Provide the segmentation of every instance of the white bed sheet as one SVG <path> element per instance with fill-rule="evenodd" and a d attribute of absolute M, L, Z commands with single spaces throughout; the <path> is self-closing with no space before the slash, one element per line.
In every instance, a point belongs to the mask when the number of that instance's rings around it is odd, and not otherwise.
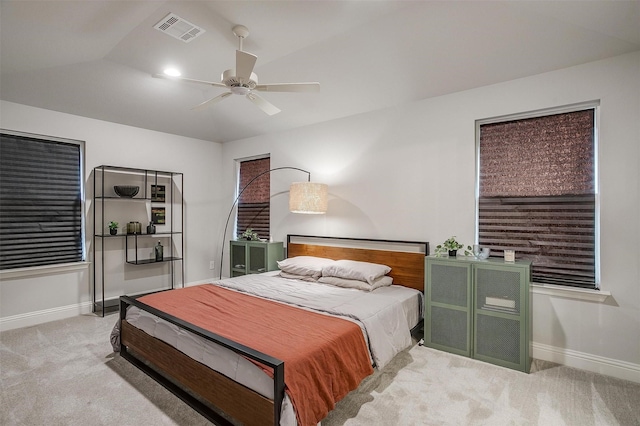
<path fill-rule="evenodd" d="M 419 291 L 399 286 L 384 287 L 371 292 L 343 288 L 282 278 L 273 272 L 257 275 L 250 275 L 217 281 L 214 284 L 263 297 L 278 300 L 301 307 L 337 316 L 343 315 L 360 325 L 371 348 L 381 353 L 372 356 L 380 368 L 396 354 L 411 344 L 410 329 L 417 325 L 422 316 L 422 295 Z M 230 350 L 186 331 L 151 314 L 132 306 L 127 313 L 127 321 L 134 326 L 178 349 L 190 357 L 269 398 L 273 398 L 273 380 L 254 364 Z M 295 415 L 290 399 L 286 395 L 282 406 L 281 426 L 296 425 Z M 394 307 L 385 308 L 383 303 Z M 389 299 L 395 302 L 389 305 Z"/>

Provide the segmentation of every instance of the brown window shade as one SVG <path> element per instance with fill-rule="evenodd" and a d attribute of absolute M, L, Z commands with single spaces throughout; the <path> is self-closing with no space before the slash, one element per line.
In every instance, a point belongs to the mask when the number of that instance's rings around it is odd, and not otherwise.
<path fill-rule="evenodd" d="M 480 126 L 479 210 L 478 215 L 479 245 L 491 248 L 492 255 L 502 258 L 504 249 L 515 249 L 517 257 L 533 261 L 532 278 L 536 282 L 594 288 L 596 283 L 595 258 L 596 214 L 595 179 L 594 109 L 484 125 Z"/>
<path fill-rule="evenodd" d="M 258 233 L 259 237 L 267 239 L 270 238 L 270 175 L 268 172 L 270 169 L 270 158 L 264 158 L 260 159 L 240 162 L 239 191 L 244 190 L 240 196 L 238 204 L 237 222 L 236 226 L 237 232 L 237 237 L 240 237 L 245 230 L 249 228 Z M 261 173 L 265 173 L 257 178 Z"/>
<path fill-rule="evenodd" d="M 270 207 L 269 203 L 253 203 L 249 204 L 238 204 L 238 216 L 237 221 L 238 237 L 247 229 L 250 228 L 254 231 L 257 232 L 260 238 L 269 238 L 270 235 L 269 212 Z"/>
<path fill-rule="evenodd" d="M 593 140 L 594 118 L 594 110 L 588 110 L 506 122 L 482 125 L 480 132 L 480 197 L 501 196 L 532 196 L 593 194 L 595 186 L 594 175 L 594 145 Z"/>

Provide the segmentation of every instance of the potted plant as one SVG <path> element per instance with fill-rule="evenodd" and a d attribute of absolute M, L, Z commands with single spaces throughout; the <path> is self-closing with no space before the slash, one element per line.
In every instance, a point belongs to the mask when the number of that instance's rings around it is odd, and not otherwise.
<path fill-rule="evenodd" d="M 440 257 L 446 253 L 450 256 L 454 258 L 457 254 L 457 250 L 464 248 L 464 245 L 458 242 L 455 236 L 452 236 L 444 242 L 436 246 L 435 252 L 436 256 Z M 472 247 L 468 245 L 464 252 L 465 256 L 468 256 L 472 254 Z"/>
<path fill-rule="evenodd" d="M 259 239 L 258 233 L 254 231 L 250 228 L 249 228 L 242 234 L 242 238 L 247 240 L 250 241 L 258 241 Z"/>
<path fill-rule="evenodd" d="M 117 235 L 118 227 L 119 226 L 118 222 L 112 221 L 110 221 L 108 225 L 109 229 L 111 235 Z"/>

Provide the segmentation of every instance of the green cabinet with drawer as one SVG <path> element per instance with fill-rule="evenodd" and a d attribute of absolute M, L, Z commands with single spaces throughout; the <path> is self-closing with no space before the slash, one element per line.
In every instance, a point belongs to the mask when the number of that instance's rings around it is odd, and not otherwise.
<path fill-rule="evenodd" d="M 425 289 L 425 346 L 473 358 L 529 373 L 531 358 L 530 286 L 530 261 L 505 262 L 501 259 L 478 260 L 470 257 L 443 258 L 428 256 L 426 260 Z"/>

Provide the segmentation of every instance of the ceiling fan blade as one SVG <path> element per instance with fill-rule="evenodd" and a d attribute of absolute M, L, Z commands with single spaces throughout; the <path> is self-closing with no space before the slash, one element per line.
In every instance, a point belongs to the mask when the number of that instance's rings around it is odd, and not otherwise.
<path fill-rule="evenodd" d="M 306 83 L 286 83 L 264 84 L 258 84 L 254 90 L 262 91 L 277 92 L 318 92 L 320 89 L 320 83 L 316 82 L 308 82 Z"/>
<path fill-rule="evenodd" d="M 244 82 L 248 82 L 250 78 L 257 59 L 257 56 L 240 50 L 236 50 L 236 77 L 240 79 Z"/>
<path fill-rule="evenodd" d="M 231 95 L 233 94 L 230 92 L 226 92 L 207 100 L 198 105 L 191 108 L 191 110 L 198 111 L 202 110 L 209 106 L 218 102 Z"/>
<path fill-rule="evenodd" d="M 226 87 L 226 85 L 222 83 L 205 81 L 201 80 L 193 79 L 182 77 L 176 77 L 170 76 L 163 74 L 154 74 L 152 75 L 154 78 L 158 78 L 184 82 L 202 84 L 211 86 L 222 87 Z"/>
<path fill-rule="evenodd" d="M 279 113 L 281 110 L 270 103 L 263 98 L 254 93 L 249 93 L 245 96 L 248 99 L 261 109 L 268 115 L 273 115 Z"/>

